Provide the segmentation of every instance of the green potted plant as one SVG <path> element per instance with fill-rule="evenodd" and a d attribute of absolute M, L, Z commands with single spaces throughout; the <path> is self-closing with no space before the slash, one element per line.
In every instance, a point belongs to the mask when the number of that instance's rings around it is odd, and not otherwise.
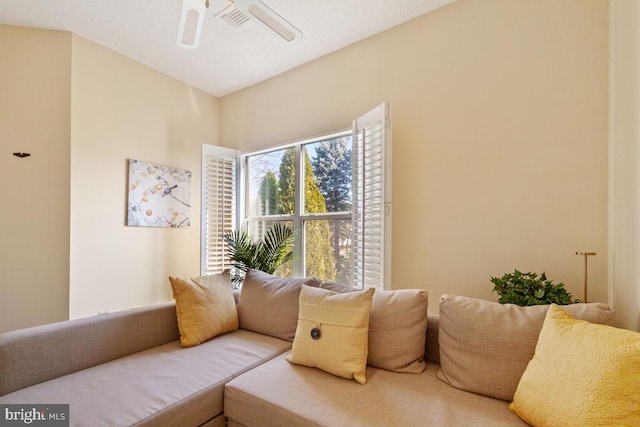
<path fill-rule="evenodd" d="M 541 305 L 554 303 L 560 305 L 564 305 L 581 302 L 578 300 L 574 300 L 571 294 L 564 287 L 563 283 L 554 284 L 551 280 L 548 280 L 544 272 L 540 276 L 536 273 L 522 273 L 516 269 L 513 273 L 508 273 L 499 278 L 491 276 L 490 280 L 494 285 L 493 292 L 497 293 L 499 297 L 498 303 L 506 304 L 510 303 L 522 306 Z"/>
<path fill-rule="evenodd" d="M 242 282 L 245 273 L 251 268 L 256 269 L 272 274 L 282 265 L 293 259 L 294 231 L 284 224 L 276 222 L 271 227 L 265 234 L 262 239 L 254 242 L 246 231 L 235 230 L 226 232 L 223 238 L 227 244 L 227 249 L 232 265 L 242 273 L 232 276 L 232 281 L 236 285 Z"/>

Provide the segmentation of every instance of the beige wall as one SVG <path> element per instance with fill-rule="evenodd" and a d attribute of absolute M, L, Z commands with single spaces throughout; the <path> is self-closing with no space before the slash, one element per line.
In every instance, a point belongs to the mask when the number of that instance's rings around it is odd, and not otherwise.
<path fill-rule="evenodd" d="M 610 189 L 610 281 L 612 285 L 613 302 L 619 325 L 631 329 L 640 330 L 640 139 L 640 3 L 636 1 L 614 0 L 610 4 L 611 39 L 610 118 Z"/>
<path fill-rule="evenodd" d="M 0 332 L 67 319 L 68 313 L 69 247 L 70 118 L 70 83 L 71 33 L 37 30 L 0 25 L 0 169 L 3 175 L 0 207 Z M 28 152 L 32 156 L 22 159 L 13 156 L 12 152 Z"/>
<path fill-rule="evenodd" d="M 73 39 L 72 95 L 71 194 L 70 317 L 77 317 L 169 300 L 171 296 L 168 275 L 199 275 L 200 251 L 200 191 L 201 147 L 203 143 L 216 144 L 218 133 L 218 99 L 75 35 Z M 170 165 L 192 171 L 191 227 L 187 229 L 125 227 L 128 158 Z"/>
<path fill-rule="evenodd" d="M 4 26 L 0 26 L 0 138 L 3 150 L 0 156 L 0 167 L 5 175 L 0 223 L 0 332 L 172 299 L 168 275 L 199 275 L 200 185 L 200 153 L 202 143 L 218 144 L 218 99 L 71 33 Z M 192 226 L 188 229 L 125 228 L 128 157 L 192 170 Z M 15 151 L 29 151 L 33 156 L 22 160 L 10 154 Z"/>
<path fill-rule="evenodd" d="M 514 270 L 546 272 L 550 279 L 564 282 L 577 297 L 582 297 L 583 261 L 575 251 L 593 251 L 599 254 L 589 261 L 589 300 L 607 302 L 607 161 L 608 3 L 600 0 L 555 1 L 461 0 L 449 6 L 220 100 L 221 144 L 246 150 L 269 146 L 348 127 L 351 119 L 384 101 L 390 101 L 393 119 L 393 215 L 392 284 L 393 288 L 420 287 L 431 293 L 431 311 L 436 311 L 438 297 L 446 292 L 496 300 L 489 277 Z"/>

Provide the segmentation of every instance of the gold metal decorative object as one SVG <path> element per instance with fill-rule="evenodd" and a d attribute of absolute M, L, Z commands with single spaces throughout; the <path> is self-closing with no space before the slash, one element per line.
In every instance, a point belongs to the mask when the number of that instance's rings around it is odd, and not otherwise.
<path fill-rule="evenodd" d="M 588 287 L 588 257 L 590 256 L 594 256 L 597 254 L 594 252 L 576 252 L 576 255 L 583 255 L 584 257 L 584 303 L 588 302 L 588 293 L 587 295 Z"/>

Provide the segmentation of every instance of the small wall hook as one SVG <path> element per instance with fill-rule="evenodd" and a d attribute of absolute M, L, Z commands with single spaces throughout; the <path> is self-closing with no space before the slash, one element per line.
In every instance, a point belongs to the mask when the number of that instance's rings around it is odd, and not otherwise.
<path fill-rule="evenodd" d="M 20 158 L 23 158 L 31 156 L 31 154 L 30 153 L 22 152 L 14 152 L 13 155 Z"/>

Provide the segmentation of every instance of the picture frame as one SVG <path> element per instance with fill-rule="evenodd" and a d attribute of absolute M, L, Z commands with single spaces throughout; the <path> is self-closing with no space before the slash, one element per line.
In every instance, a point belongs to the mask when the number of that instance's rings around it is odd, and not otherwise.
<path fill-rule="evenodd" d="M 128 188 L 126 225 L 133 227 L 151 227 L 184 228 L 190 227 L 191 195 L 191 186 L 192 172 L 187 170 L 135 159 L 128 159 Z"/>

